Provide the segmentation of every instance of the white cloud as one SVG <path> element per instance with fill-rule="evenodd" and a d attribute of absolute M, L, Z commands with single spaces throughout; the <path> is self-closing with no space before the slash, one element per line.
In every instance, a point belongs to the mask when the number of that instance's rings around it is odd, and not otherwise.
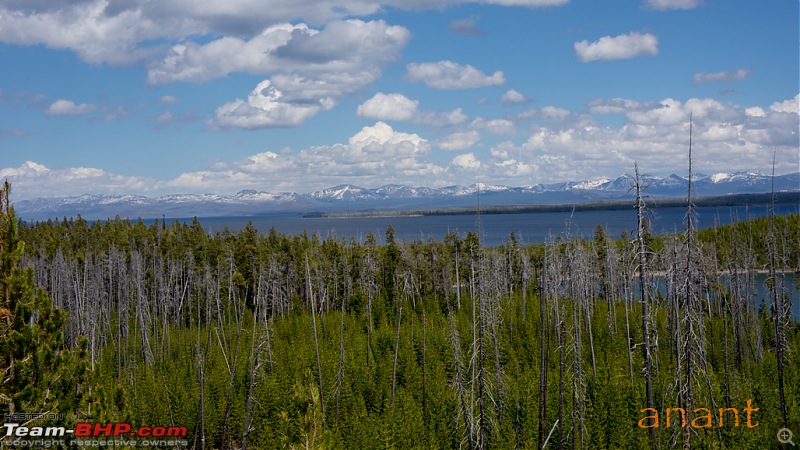
<path fill-rule="evenodd" d="M 240 99 L 224 104 L 217 109 L 216 118 L 208 124 L 214 129 L 252 129 L 268 127 L 293 127 L 301 124 L 321 111 L 331 109 L 344 98 L 354 95 L 380 77 L 382 66 L 397 57 L 409 38 L 409 32 L 405 28 L 387 25 L 384 21 L 363 22 L 356 20 L 332 22 L 322 31 L 313 30 L 302 24 L 297 26 L 285 25 L 273 27 L 248 42 L 233 38 L 223 38 L 202 46 L 184 46 L 175 51 L 174 60 L 169 58 L 157 68 L 151 68 L 151 81 L 172 81 L 176 79 L 202 81 L 225 75 L 234 71 L 249 71 L 255 73 L 272 72 L 272 76 L 258 84 L 245 101 Z"/>
<path fill-rule="evenodd" d="M 108 2 L 100 0 L 87 0 L 65 5 L 63 3 L 43 2 L 35 6 L 0 6 L 0 41 L 7 43 L 21 45 L 35 45 L 40 44 L 57 49 L 72 49 L 85 61 L 94 64 L 108 63 L 113 64 L 128 64 L 138 61 L 153 54 L 157 49 L 153 47 L 139 47 L 137 43 L 158 37 L 175 37 L 170 33 L 178 30 L 161 28 L 152 18 L 146 17 L 141 8 L 135 7 L 121 11 L 117 14 L 107 14 Z"/>
<path fill-rule="evenodd" d="M 47 116 L 74 116 L 88 114 L 100 110 L 97 105 L 83 103 L 77 104 L 69 100 L 59 99 L 50 105 L 46 112 Z"/>
<path fill-rule="evenodd" d="M 44 165 L 31 161 L 27 161 L 17 168 L 0 168 L 0 178 L 9 180 L 14 189 L 15 198 L 21 200 L 39 197 L 43 197 L 79 195 L 89 193 L 117 194 L 148 191 L 150 187 L 156 184 L 154 180 L 146 178 L 123 176 L 109 173 L 101 169 L 87 167 L 65 168 L 49 168 Z"/>
<path fill-rule="evenodd" d="M 542 117 L 548 120 L 562 120 L 570 116 L 572 114 L 568 110 L 551 106 L 548 106 L 541 108 L 540 112 Z"/>
<path fill-rule="evenodd" d="M 751 69 L 738 69 L 737 71 L 729 72 L 704 73 L 700 72 L 695 73 L 694 78 L 694 84 L 701 84 L 719 82 L 726 82 L 743 80 L 751 74 Z"/>
<path fill-rule="evenodd" d="M 216 111 L 216 119 L 210 122 L 209 126 L 214 129 L 254 129 L 272 127 L 289 127 L 298 126 L 324 109 L 329 109 L 334 105 L 334 100 L 329 98 L 323 98 L 314 103 L 295 103 L 283 101 L 284 93 L 273 86 L 270 80 L 265 80 L 258 84 L 254 90 L 249 94 L 247 101 L 239 99 L 221 106 Z"/>
<path fill-rule="evenodd" d="M 640 124 L 650 126 L 670 126 L 688 122 L 689 114 L 682 106 L 681 102 L 668 98 L 660 102 L 657 106 L 644 110 L 634 110 L 627 113 L 627 117 L 632 124 Z"/>
<path fill-rule="evenodd" d="M 628 59 L 640 56 L 650 56 L 658 54 L 658 37 L 648 33 L 643 34 L 636 32 L 613 37 L 609 36 L 605 36 L 596 41 L 591 43 L 587 40 L 574 43 L 574 48 L 577 56 L 584 62 L 589 62 L 601 60 L 611 60 Z"/>
<path fill-rule="evenodd" d="M 638 101 L 622 98 L 600 99 L 594 99 L 587 102 L 588 110 L 591 114 L 621 114 L 638 110 L 643 106 Z"/>
<path fill-rule="evenodd" d="M 409 121 L 435 127 L 444 127 L 456 125 L 466 122 L 468 118 L 460 107 L 449 112 L 443 111 L 418 111 L 419 102 L 408 98 L 398 93 L 388 94 L 378 93 L 374 96 L 357 107 L 357 116 L 377 120 Z"/>
<path fill-rule="evenodd" d="M 486 120 L 478 116 L 470 125 L 471 127 L 477 129 L 484 129 L 494 135 L 498 135 L 511 134 L 516 130 L 513 122 L 507 119 L 498 119 Z"/>
<path fill-rule="evenodd" d="M 524 95 L 519 92 L 515 90 L 511 89 L 505 93 L 501 96 L 501 102 L 505 104 L 518 103 L 524 103 L 528 100 Z"/>
<path fill-rule="evenodd" d="M 174 104 L 178 102 L 178 99 L 174 96 L 169 95 L 165 95 L 160 98 L 160 103 L 165 104 Z"/>
<path fill-rule="evenodd" d="M 487 75 L 470 65 L 463 65 L 450 61 L 445 60 L 440 62 L 422 63 L 411 63 L 407 65 L 406 78 L 413 82 L 423 81 L 427 86 L 437 89 L 466 89 L 490 86 L 501 86 L 506 82 L 502 71 L 496 71 L 491 75 Z"/>
<path fill-rule="evenodd" d="M 463 112 L 462 108 L 457 108 L 449 112 L 443 111 L 425 111 L 421 112 L 418 118 L 414 122 L 436 127 L 447 127 L 461 124 L 467 121 L 468 117 Z"/>
<path fill-rule="evenodd" d="M 702 0 L 645 0 L 645 6 L 652 9 L 659 10 L 688 9 L 694 9 L 702 3 Z"/>
<path fill-rule="evenodd" d="M 463 154 L 457 156 L 451 161 L 451 165 L 456 167 L 460 169 L 476 170 L 481 168 L 481 163 L 477 159 L 473 153 L 469 153 Z"/>
<path fill-rule="evenodd" d="M 777 112 L 798 114 L 798 106 L 800 103 L 800 94 L 791 99 L 781 102 L 777 102 L 773 103 L 770 107 L 771 110 Z"/>
<path fill-rule="evenodd" d="M 392 182 L 417 183 L 424 181 L 432 186 L 445 173 L 445 169 L 427 160 L 431 148 L 428 141 L 415 134 L 399 132 L 384 122 L 378 122 L 373 125 L 365 127 L 348 139 L 348 143 L 311 147 L 292 154 L 279 154 L 268 150 L 236 162 L 217 164 L 211 169 L 185 173 L 163 185 L 172 189 L 200 189 L 213 180 L 214 186 L 234 192 L 243 188 L 296 190 L 299 186 L 306 190 L 318 189 L 344 183 L 351 183 L 372 186 L 377 186 Z"/>
<path fill-rule="evenodd" d="M 762 108 L 758 107 L 749 107 L 751 108 L 746 108 L 745 111 L 746 115 L 750 117 L 766 117 L 766 113 Z"/>
<path fill-rule="evenodd" d="M 410 38 L 409 30 L 399 26 L 390 26 L 381 20 L 366 22 L 358 20 L 329 22 L 323 30 L 314 29 L 303 23 L 295 25 L 284 23 L 271 26 L 249 40 L 226 36 L 202 45 L 192 42 L 183 43 L 173 46 L 163 60 L 150 66 L 148 72 L 148 81 L 155 84 L 178 81 L 201 82 L 223 77 L 235 72 L 244 72 L 253 74 L 290 73 L 299 72 L 307 76 L 314 74 L 374 71 L 384 63 L 395 60 Z"/>
<path fill-rule="evenodd" d="M 471 148 L 479 142 L 480 138 L 480 132 L 473 130 L 468 131 L 464 131 L 452 133 L 436 141 L 436 146 L 441 149 L 449 151 L 463 151 Z"/>
<path fill-rule="evenodd" d="M 417 100 L 411 100 L 399 93 L 384 94 L 380 92 L 357 107 L 357 116 L 377 120 L 409 121 L 415 117 L 419 103 Z"/>

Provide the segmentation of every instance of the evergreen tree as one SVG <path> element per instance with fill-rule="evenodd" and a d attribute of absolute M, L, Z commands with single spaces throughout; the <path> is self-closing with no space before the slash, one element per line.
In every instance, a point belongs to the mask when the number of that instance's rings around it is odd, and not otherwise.
<path fill-rule="evenodd" d="M 0 190 L 0 364 L 2 368 L 2 381 L 0 385 L 0 413 L 8 414 L 25 413 L 60 413 L 69 420 L 82 413 L 80 409 L 88 389 L 88 369 L 86 361 L 86 340 L 82 338 L 76 348 L 70 350 L 65 347 L 64 334 L 65 312 L 53 306 L 50 296 L 35 286 L 33 269 L 20 266 L 20 260 L 24 251 L 24 244 L 18 237 L 19 223 L 9 199 L 10 186 L 7 180 Z"/>

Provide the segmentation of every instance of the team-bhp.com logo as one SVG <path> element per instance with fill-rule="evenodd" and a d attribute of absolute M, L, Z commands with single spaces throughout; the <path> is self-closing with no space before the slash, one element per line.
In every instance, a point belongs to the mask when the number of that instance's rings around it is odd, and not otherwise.
<path fill-rule="evenodd" d="M 106 446 L 106 440 L 91 440 L 95 438 L 105 438 L 138 440 L 134 442 L 127 441 L 118 443 L 122 445 L 163 446 L 187 446 L 188 442 L 180 438 L 186 438 L 188 431 L 186 427 L 170 426 L 172 427 L 159 426 L 151 427 L 147 426 L 135 427 L 128 423 L 92 423 L 82 422 L 69 429 L 65 427 L 51 426 L 46 427 L 38 426 L 27 427 L 16 423 L 4 423 L 5 432 L 3 433 L 5 444 L 16 447 L 27 447 L 44 445 L 44 440 L 62 439 L 71 441 L 80 446 Z M 43 441 L 37 443 L 38 439 Z M 59 444 L 63 445 L 63 440 Z"/>

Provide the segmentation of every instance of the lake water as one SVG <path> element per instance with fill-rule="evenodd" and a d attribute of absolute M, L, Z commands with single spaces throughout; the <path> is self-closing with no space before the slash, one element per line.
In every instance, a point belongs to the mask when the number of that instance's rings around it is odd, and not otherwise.
<path fill-rule="evenodd" d="M 792 273 L 779 273 L 776 275 L 779 280 L 778 286 L 779 292 L 783 292 L 787 300 L 791 305 L 791 315 L 795 321 L 800 321 L 800 280 Z M 752 304 L 757 308 L 765 307 L 767 311 L 771 311 L 771 290 L 767 283 L 768 275 L 764 273 L 757 273 L 754 277 L 754 290 L 750 292 Z M 667 280 L 662 276 L 655 275 L 652 280 L 654 285 L 654 289 L 661 294 L 664 298 L 668 298 Z M 730 289 L 730 275 L 726 274 L 722 274 L 718 278 L 710 280 L 711 284 L 718 282 L 727 289 Z M 638 279 L 634 283 L 634 292 L 638 292 L 639 286 Z M 743 279 L 746 274 L 739 274 Z"/>
<path fill-rule="evenodd" d="M 449 231 L 456 231 L 463 237 L 470 231 L 477 232 L 477 215 L 452 215 L 397 217 L 339 218 L 317 218 L 275 214 L 249 217 L 220 217 L 199 219 L 206 232 L 216 233 L 226 227 L 233 232 L 240 230 L 250 221 L 260 232 L 267 233 L 273 226 L 279 233 L 297 235 L 305 231 L 310 235 L 317 234 L 323 238 L 336 236 L 363 242 L 369 233 L 373 233 L 379 242 L 383 242 L 387 227 L 391 225 L 395 231 L 396 239 L 410 241 L 417 239 L 426 241 L 431 237 L 440 241 Z M 484 214 L 480 215 L 482 240 L 485 246 L 497 246 L 506 242 L 512 231 L 520 244 L 540 243 L 546 241 L 548 237 L 568 233 L 572 236 L 591 238 L 598 224 L 602 225 L 610 237 L 619 237 L 623 230 L 630 232 L 636 229 L 637 219 L 635 209 L 628 210 L 520 213 L 516 214 Z M 769 215 L 769 206 L 753 206 L 749 207 L 708 207 L 696 208 L 696 225 L 700 230 L 716 225 Z M 686 208 L 660 208 L 653 210 L 649 218 L 652 232 L 658 234 L 669 233 L 685 229 Z M 798 213 L 800 206 L 778 206 L 775 211 L 780 214 Z"/>

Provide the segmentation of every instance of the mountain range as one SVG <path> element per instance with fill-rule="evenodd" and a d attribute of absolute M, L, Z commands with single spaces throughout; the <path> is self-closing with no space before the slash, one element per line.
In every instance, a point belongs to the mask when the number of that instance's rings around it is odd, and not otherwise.
<path fill-rule="evenodd" d="M 233 195 L 207 194 L 179 194 L 156 197 L 94 194 L 54 198 L 42 198 L 18 201 L 15 206 L 18 215 L 25 220 L 42 220 L 80 215 L 86 219 L 103 219 L 115 217 L 150 218 L 165 216 L 172 218 L 190 217 L 249 216 L 274 213 L 336 212 L 461 207 L 476 205 L 479 195 L 481 204 L 489 206 L 511 205 L 577 203 L 632 198 L 633 175 L 624 174 L 614 179 L 607 178 L 583 181 L 511 187 L 478 183 L 467 186 L 450 186 L 438 188 L 408 186 L 392 184 L 374 188 L 366 188 L 344 184 L 306 194 L 291 192 L 274 193 L 252 190 L 242 190 Z M 708 175 L 696 174 L 692 181 L 693 196 L 721 196 L 734 194 L 766 193 L 772 191 L 772 181 L 776 192 L 800 191 L 800 172 L 772 177 L 758 172 L 737 172 Z M 667 177 L 642 175 L 646 195 L 656 198 L 686 197 L 688 178 L 673 174 Z"/>

